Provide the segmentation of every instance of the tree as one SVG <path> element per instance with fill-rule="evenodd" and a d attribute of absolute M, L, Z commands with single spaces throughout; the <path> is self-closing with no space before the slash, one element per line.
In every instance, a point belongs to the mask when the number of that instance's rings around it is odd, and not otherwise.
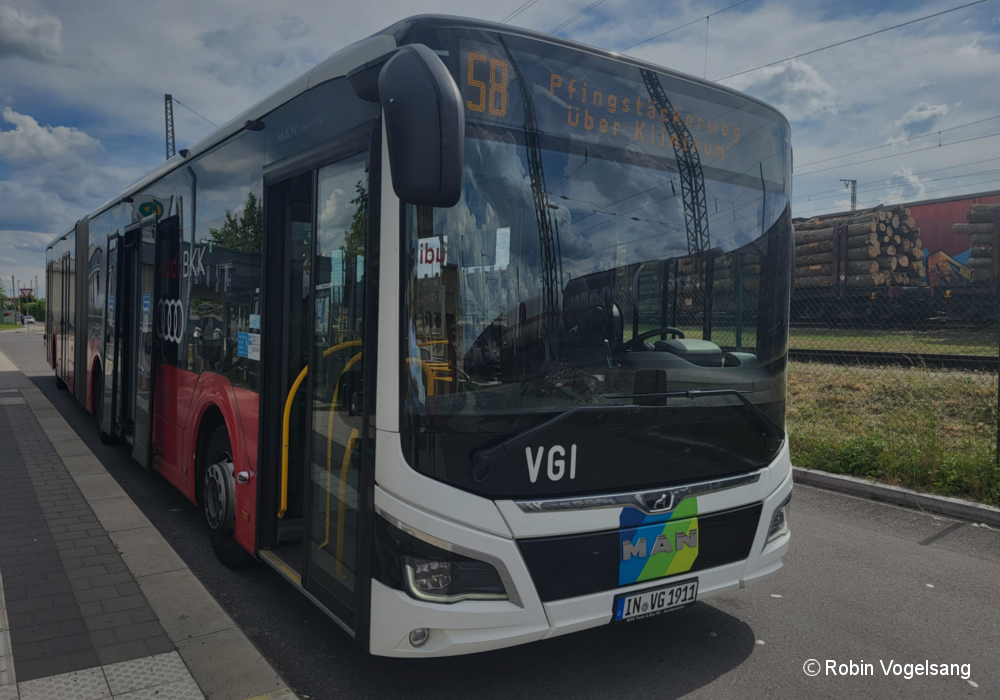
<path fill-rule="evenodd" d="M 368 227 L 367 217 L 368 213 L 368 195 L 362 181 L 359 180 L 356 185 L 357 196 L 349 202 L 356 206 L 352 222 L 346 236 L 345 245 L 341 247 L 345 258 L 351 258 L 360 255 L 364 255 L 365 249 L 365 243 Z"/>
<path fill-rule="evenodd" d="M 262 242 L 263 215 L 261 203 L 251 191 L 248 195 L 242 215 L 235 218 L 227 208 L 225 212 L 225 222 L 220 229 L 210 229 L 209 234 L 214 244 L 227 249 L 246 252 L 262 252 Z"/>

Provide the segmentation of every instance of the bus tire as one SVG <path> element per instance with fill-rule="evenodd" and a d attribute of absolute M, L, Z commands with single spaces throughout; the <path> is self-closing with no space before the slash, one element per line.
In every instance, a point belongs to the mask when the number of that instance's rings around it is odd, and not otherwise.
<path fill-rule="evenodd" d="M 201 486 L 203 511 L 213 549 L 218 559 L 228 568 L 235 569 L 247 565 L 252 561 L 252 556 L 235 540 L 235 483 L 231 444 L 227 429 L 224 425 L 219 425 L 213 432 L 204 455 L 204 476 Z"/>
<path fill-rule="evenodd" d="M 68 387 L 61 377 L 60 378 L 57 374 L 56 379 L 56 388 L 61 391 L 65 391 Z"/>

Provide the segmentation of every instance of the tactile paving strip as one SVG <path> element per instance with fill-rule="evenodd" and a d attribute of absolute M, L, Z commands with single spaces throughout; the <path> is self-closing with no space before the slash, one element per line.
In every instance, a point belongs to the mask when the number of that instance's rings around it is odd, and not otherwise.
<path fill-rule="evenodd" d="M 110 691 L 101 668 L 96 667 L 79 671 L 27 681 L 18 684 L 20 695 L 20 700 L 97 700 L 110 697 Z"/>
<path fill-rule="evenodd" d="M 189 679 L 155 687 L 147 688 L 130 693 L 115 696 L 115 700 L 205 700 L 203 695 L 195 682 Z"/>
<path fill-rule="evenodd" d="M 179 654 L 176 651 L 113 664 L 103 667 L 111 693 L 116 696 L 121 694 L 192 679 Z"/>
<path fill-rule="evenodd" d="M 9 405 L 21 405 L 25 404 L 25 400 L 19 396 L 0 396 L 0 406 Z"/>
<path fill-rule="evenodd" d="M 0 686 L 0 700 L 19 700 L 17 687 L 13 685 L 7 686 Z"/>

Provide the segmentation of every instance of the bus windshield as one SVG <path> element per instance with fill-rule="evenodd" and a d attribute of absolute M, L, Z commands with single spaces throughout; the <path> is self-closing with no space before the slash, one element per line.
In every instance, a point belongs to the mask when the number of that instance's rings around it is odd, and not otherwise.
<path fill-rule="evenodd" d="M 554 414 L 577 406 L 639 404 L 656 408 L 622 418 L 588 410 L 559 427 L 597 436 L 603 428 L 627 424 L 638 442 L 653 440 L 685 464 L 656 475 L 656 483 L 747 469 L 770 461 L 782 441 L 761 437 L 744 404 L 725 391 L 692 402 L 684 390 L 736 390 L 783 428 L 790 258 L 789 189 L 791 158 L 787 123 L 779 114 L 749 99 L 639 66 L 515 37 L 471 32 L 437 50 L 454 72 L 467 107 L 463 199 L 451 209 L 407 208 L 408 272 L 404 318 L 404 417 L 414 438 L 411 460 L 439 475 L 448 459 L 425 435 L 458 436 L 461 457 L 551 419 Z M 612 486 L 623 480 L 620 474 L 589 486 Z M 561 491 L 586 487 L 563 482 Z M 649 474 L 624 481 L 654 479 Z"/>

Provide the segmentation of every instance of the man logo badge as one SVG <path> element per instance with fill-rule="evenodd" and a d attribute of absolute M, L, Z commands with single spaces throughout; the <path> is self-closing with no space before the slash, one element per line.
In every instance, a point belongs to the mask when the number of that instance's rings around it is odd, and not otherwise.
<path fill-rule="evenodd" d="M 622 542 L 622 561 L 628 561 L 632 558 L 644 558 L 663 552 L 681 551 L 685 548 L 698 549 L 698 530 L 693 528 L 686 535 L 683 531 L 674 533 L 674 542 L 672 547 L 668 534 L 659 534 L 647 556 L 647 545 L 646 538 L 641 538 L 633 545 L 631 541 L 626 540 Z"/>
<path fill-rule="evenodd" d="M 649 512 L 656 512 L 666 510 L 671 510 L 673 505 L 673 494 L 669 492 L 643 494 L 643 501 L 646 507 Z"/>

